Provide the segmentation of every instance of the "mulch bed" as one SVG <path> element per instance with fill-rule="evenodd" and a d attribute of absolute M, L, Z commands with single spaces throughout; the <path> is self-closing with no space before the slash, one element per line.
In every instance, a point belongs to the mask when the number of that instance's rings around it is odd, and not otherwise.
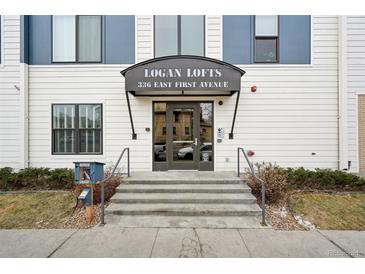
<path fill-rule="evenodd" d="M 297 223 L 289 208 L 288 207 L 287 203 L 279 203 L 281 204 L 271 205 L 267 205 L 266 208 L 267 218 L 268 222 L 274 229 L 279 230 L 305 230 L 305 228 Z"/>
<path fill-rule="evenodd" d="M 94 218 L 92 222 L 88 223 L 85 216 L 85 207 L 76 208 L 76 209 L 73 213 L 73 214 L 66 218 L 64 222 L 64 228 L 71 229 L 85 229 L 93 227 L 100 223 L 100 205 L 98 204 L 93 206 L 93 210 Z M 105 206 L 106 208 L 109 203 L 106 203 Z"/>
<path fill-rule="evenodd" d="M 274 204 L 266 204 L 266 211 L 267 221 L 274 229 L 279 230 L 306 230 L 306 228 L 299 224 L 295 219 L 290 208 L 289 203 L 289 196 L 299 191 L 292 191 L 289 192 L 277 202 Z"/>

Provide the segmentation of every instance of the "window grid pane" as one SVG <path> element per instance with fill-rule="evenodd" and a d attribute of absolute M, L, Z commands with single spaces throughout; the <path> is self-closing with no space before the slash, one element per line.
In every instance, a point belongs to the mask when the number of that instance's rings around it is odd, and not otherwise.
<path fill-rule="evenodd" d="M 101 105 L 80 105 L 79 108 L 79 127 L 82 128 L 101 128 Z"/>
<path fill-rule="evenodd" d="M 57 153 L 74 153 L 75 151 L 75 131 L 66 129 L 67 130 L 61 129 L 56 129 L 58 130 L 54 130 L 54 152 Z"/>
<path fill-rule="evenodd" d="M 75 25 L 76 23 L 75 16 L 53 16 L 53 62 L 72 62 L 76 61 L 75 50 Z"/>
<path fill-rule="evenodd" d="M 101 131 L 99 130 L 91 129 L 87 129 L 83 130 L 80 130 L 80 153 L 100 153 L 101 151 Z"/>
<path fill-rule="evenodd" d="M 256 38 L 255 45 L 255 62 L 266 62 L 268 63 L 273 62 L 277 62 L 277 40 L 276 38 L 270 39 L 260 38 Z"/>
<path fill-rule="evenodd" d="M 75 106 L 73 105 L 55 105 L 57 106 L 53 106 L 53 128 L 64 129 L 68 129 L 75 128 Z"/>

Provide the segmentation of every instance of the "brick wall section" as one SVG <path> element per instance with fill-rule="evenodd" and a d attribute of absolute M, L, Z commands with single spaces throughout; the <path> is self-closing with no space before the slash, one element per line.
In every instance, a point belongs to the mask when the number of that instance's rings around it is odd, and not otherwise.
<path fill-rule="evenodd" d="M 364 174 L 365 170 L 365 95 L 359 95 L 358 100 L 358 115 L 359 143 L 359 171 Z"/>

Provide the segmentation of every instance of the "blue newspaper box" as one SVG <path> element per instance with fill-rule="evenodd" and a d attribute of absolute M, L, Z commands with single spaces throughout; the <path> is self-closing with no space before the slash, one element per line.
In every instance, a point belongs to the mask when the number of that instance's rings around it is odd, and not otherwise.
<path fill-rule="evenodd" d="M 74 162 L 75 166 L 75 183 L 78 184 L 95 184 L 100 181 L 104 178 L 104 165 L 106 164 L 99 162 Z"/>
<path fill-rule="evenodd" d="M 93 191 L 94 185 L 104 179 L 104 163 L 96 162 L 74 162 L 75 166 L 74 170 L 75 174 L 75 183 L 79 185 L 83 185 L 84 187 L 81 193 L 78 198 L 78 202 L 80 199 L 86 207 L 85 212 L 86 218 L 89 224 L 93 219 Z"/>

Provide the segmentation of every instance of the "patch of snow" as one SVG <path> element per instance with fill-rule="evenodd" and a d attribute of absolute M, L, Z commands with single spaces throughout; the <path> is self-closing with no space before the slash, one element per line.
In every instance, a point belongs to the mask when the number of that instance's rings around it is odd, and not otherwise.
<path fill-rule="evenodd" d="M 315 225 L 308 221 L 303 219 L 301 216 L 298 215 L 294 216 L 294 217 L 298 224 L 302 225 L 304 227 L 309 230 L 313 230 L 315 229 Z"/>
<path fill-rule="evenodd" d="M 278 208 L 280 209 L 273 212 L 278 215 L 282 218 L 286 218 L 288 216 L 289 210 L 285 207 L 280 207 L 282 208 Z"/>

